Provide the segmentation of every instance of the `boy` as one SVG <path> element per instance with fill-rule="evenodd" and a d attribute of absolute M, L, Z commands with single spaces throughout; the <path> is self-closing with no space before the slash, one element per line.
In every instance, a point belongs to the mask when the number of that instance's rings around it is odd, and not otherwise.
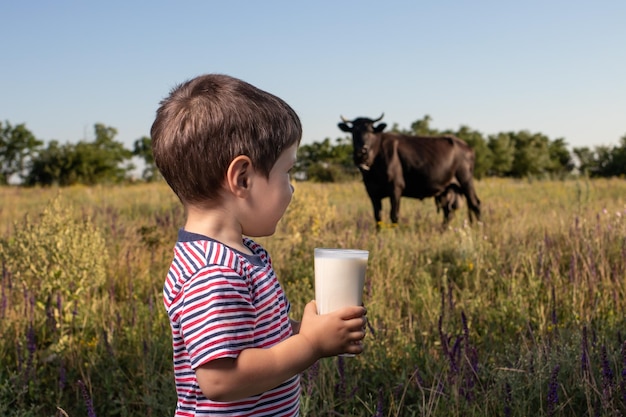
<path fill-rule="evenodd" d="M 299 374 L 320 358 L 344 353 L 361 354 L 365 322 L 365 308 L 350 307 L 325 315 L 317 315 L 315 301 L 306 304 L 301 322 L 292 321 L 288 316 L 290 305 L 275 275 L 269 254 L 249 237 L 270 236 L 291 200 L 293 191 L 289 174 L 294 165 L 302 131 L 298 116 L 284 101 L 245 82 L 225 75 L 210 74 L 198 77 L 179 85 L 161 103 L 151 130 L 153 155 L 156 165 L 185 208 L 186 221 L 174 249 L 174 257 L 164 285 L 164 303 L 170 319 L 173 338 L 175 380 L 178 398 L 175 416 L 298 416 L 300 391 Z"/>

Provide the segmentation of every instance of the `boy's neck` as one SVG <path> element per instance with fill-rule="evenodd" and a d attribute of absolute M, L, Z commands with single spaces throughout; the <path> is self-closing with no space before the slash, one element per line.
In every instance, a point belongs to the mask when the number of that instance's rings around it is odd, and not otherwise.
<path fill-rule="evenodd" d="M 253 254 L 243 243 L 243 237 L 241 225 L 226 210 L 218 208 L 206 210 L 208 209 L 187 208 L 187 218 L 184 229 L 189 232 L 203 235 L 211 238 L 244 253 Z"/>

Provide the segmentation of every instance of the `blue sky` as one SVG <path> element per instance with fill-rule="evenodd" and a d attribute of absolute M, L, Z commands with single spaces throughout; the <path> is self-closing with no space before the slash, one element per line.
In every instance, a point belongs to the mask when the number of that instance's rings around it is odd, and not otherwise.
<path fill-rule="evenodd" d="M 524 129 L 545 134 L 551 139 L 564 138 L 571 147 L 617 145 L 626 130 L 626 1 L 529 0 L 525 1 L 324 1 L 185 1 L 34 1 L 4 1 L 0 4 L 2 52 L 0 67 L 0 120 L 25 124 L 38 139 L 71 142 L 93 138 L 93 124 L 101 123 L 119 130 L 116 138 L 129 146 L 141 136 L 148 136 L 158 103 L 176 84 L 200 74 L 212 72 L 234 75 L 285 99 L 300 115 L 304 129 L 303 143 L 345 136 L 337 127 L 340 115 L 350 118 L 361 116 L 376 117 L 385 111 L 385 122 L 405 128 L 428 113 L 433 128 L 455 130 L 464 124 L 486 135 Z"/>

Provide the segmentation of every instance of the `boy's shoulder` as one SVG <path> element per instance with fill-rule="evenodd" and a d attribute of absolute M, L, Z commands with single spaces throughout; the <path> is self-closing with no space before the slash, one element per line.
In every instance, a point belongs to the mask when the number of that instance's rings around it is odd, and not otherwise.
<path fill-rule="evenodd" d="M 186 253 L 191 252 L 194 254 L 193 258 L 202 263 L 229 266 L 241 266 L 242 263 L 250 263 L 259 265 L 271 262 L 268 252 L 258 243 L 247 237 L 242 237 L 242 242 L 252 253 L 252 255 L 246 254 L 210 237 L 180 229 L 178 233 L 178 238 L 176 247 Z"/>

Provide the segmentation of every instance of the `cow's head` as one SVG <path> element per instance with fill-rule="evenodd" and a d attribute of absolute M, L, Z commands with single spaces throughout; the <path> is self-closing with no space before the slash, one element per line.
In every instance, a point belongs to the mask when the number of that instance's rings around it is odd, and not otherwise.
<path fill-rule="evenodd" d="M 381 141 L 381 133 L 386 127 L 386 123 L 381 123 L 375 126 L 375 124 L 383 118 L 384 112 L 379 118 L 374 120 L 362 117 L 355 119 L 351 121 L 341 116 L 342 123 L 338 123 L 338 127 L 343 131 L 352 133 L 353 143 L 353 157 L 355 165 L 364 170 L 369 170 L 380 149 Z"/>

